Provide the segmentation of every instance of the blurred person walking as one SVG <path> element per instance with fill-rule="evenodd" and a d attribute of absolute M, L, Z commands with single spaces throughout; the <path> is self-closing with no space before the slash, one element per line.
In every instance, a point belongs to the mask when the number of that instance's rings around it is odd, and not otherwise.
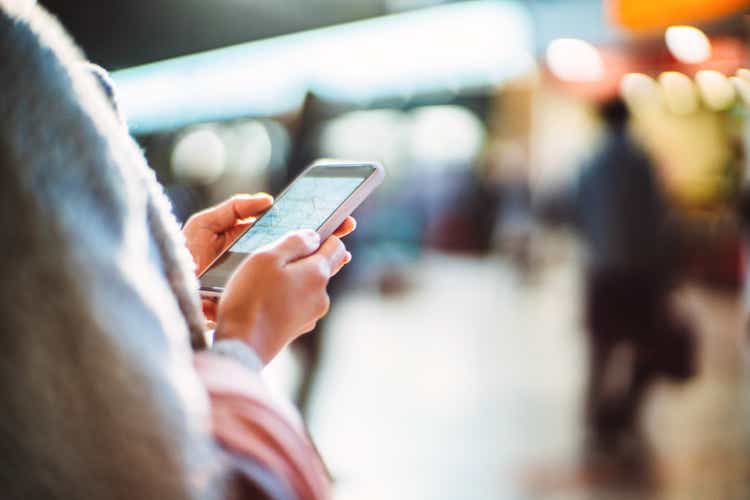
<path fill-rule="evenodd" d="M 585 414 L 589 433 L 587 450 L 594 466 L 604 465 L 613 459 L 619 471 L 642 480 L 647 480 L 646 446 L 638 422 L 645 394 L 660 375 L 683 381 L 694 373 L 694 339 L 688 326 L 677 318 L 670 305 L 670 295 L 679 276 L 678 235 L 674 223 L 670 220 L 668 206 L 651 162 L 646 154 L 629 135 L 627 107 L 619 98 L 601 104 L 601 115 L 608 129 L 608 135 L 602 148 L 582 171 L 576 193 L 577 220 L 588 250 L 586 277 L 585 312 L 590 358 Z"/>

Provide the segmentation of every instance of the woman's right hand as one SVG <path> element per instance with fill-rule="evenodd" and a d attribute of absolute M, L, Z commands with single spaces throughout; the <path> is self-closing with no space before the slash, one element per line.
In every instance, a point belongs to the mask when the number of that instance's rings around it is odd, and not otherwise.
<path fill-rule="evenodd" d="M 248 257 L 233 274 L 226 286 L 218 307 L 217 323 L 215 339 L 238 339 L 246 342 L 253 348 L 264 363 L 269 362 L 285 346 L 299 336 L 312 330 L 316 324 L 328 311 L 330 302 L 326 289 L 329 279 L 351 260 L 351 255 L 337 236 L 331 236 L 321 246 L 319 237 L 315 231 L 306 230 L 290 233 L 276 242 L 260 249 Z"/>

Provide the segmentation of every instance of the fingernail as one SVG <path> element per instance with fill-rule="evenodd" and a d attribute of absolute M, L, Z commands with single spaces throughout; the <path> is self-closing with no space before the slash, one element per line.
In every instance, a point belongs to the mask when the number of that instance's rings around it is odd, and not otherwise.
<path fill-rule="evenodd" d="M 249 199 L 256 199 L 261 197 L 265 197 L 271 199 L 269 200 L 273 201 L 273 196 L 267 193 L 263 192 L 253 193 L 255 194 L 247 193 L 239 193 L 235 195 L 234 194 L 234 198 Z"/>
<path fill-rule="evenodd" d="M 345 263 L 349 263 L 352 259 L 352 254 L 348 251 L 345 252 L 345 257 L 344 259 Z"/>

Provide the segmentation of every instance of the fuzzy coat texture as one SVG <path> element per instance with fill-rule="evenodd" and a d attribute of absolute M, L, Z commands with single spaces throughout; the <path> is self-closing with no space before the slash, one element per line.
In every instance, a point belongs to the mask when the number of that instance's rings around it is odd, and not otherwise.
<path fill-rule="evenodd" d="M 191 336 L 195 344 L 201 340 L 203 326 L 192 262 L 162 190 L 80 53 L 54 19 L 31 1 L 0 0 L 0 283 L 0 499 L 173 499 L 212 498 L 219 491 L 216 453 L 208 428 L 208 402 L 192 365 Z"/>

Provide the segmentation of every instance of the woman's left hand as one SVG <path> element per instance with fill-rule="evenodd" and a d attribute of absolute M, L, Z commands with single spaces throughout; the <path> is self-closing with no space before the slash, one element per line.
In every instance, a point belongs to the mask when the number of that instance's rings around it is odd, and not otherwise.
<path fill-rule="evenodd" d="M 196 274 L 199 274 L 247 228 L 254 222 L 255 218 L 272 206 L 274 198 L 264 193 L 258 193 L 253 195 L 241 194 L 235 195 L 221 203 L 197 213 L 190 217 L 183 227 L 183 233 L 186 239 L 186 244 L 196 264 Z"/>

